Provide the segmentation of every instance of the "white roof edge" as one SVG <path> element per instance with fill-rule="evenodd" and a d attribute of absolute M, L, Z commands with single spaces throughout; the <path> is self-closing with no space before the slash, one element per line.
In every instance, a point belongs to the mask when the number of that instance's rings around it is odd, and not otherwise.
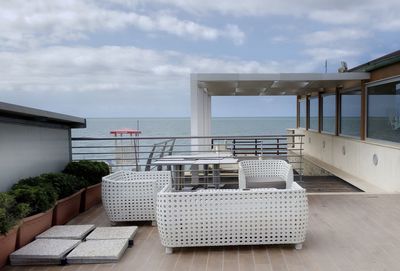
<path fill-rule="evenodd" d="M 4 115 L 4 114 L 17 117 L 29 117 L 36 118 L 41 121 L 44 121 L 44 119 L 49 119 L 56 123 L 66 123 L 67 125 L 71 125 L 71 127 L 77 127 L 79 128 L 86 127 L 86 119 L 74 116 L 58 113 L 53 112 L 39 109 L 28 107 L 2 102 L 0 102 L 0 116 Z"/>
<path fill-rule="evenodd" d="M 204 81 L 331 81 L 354 80 L 366 80 L 370 79 L 370 73 L 366 72 L 346 72 L 342 73 L 191 73 L 191 80 Z"/>

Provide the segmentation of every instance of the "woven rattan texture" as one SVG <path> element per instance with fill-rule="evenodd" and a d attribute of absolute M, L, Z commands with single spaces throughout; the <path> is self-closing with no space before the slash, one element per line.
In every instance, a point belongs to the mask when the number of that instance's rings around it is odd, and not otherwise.
<path fill-rule="evenodd" d="M 171 182 L 171 173 L 168 171 L 154 171 L 142 172 L 120 171 L 104 177 L 103 176 L 102 187 L 102 196 L 103 204 L 107 215 L 111 222 L 132 221 L 140 221 L 155 220 L 156 218 L 155 210 L 156 204 L 156 193 Z"/>
<path fill-rule="evenodd" d="M 246 177 L 271 177 L 275 176 L 280 177 L 286 181 L 286 188 L 290 188 L 293 182 L 293 170 L 292 166 L 283 160 L 274 160 L 244 160 L 239 163 L 239 188 L 246 188 Z"/>
<path fill-rule="evenodd" d="M 199 192 L 170 192 L 169 186 L 162 190 L 157 196 L 157 223 L 162 245 L 168 247 L 213 246 L 228 245 L 275 244 L 299 244 L 305 241 L 308 221 L 308 203 L 305 191 L 297 183 L 293 183 L 293 188 L 280 190 L 275 189 L 229 190 L 207 190 Z"/>

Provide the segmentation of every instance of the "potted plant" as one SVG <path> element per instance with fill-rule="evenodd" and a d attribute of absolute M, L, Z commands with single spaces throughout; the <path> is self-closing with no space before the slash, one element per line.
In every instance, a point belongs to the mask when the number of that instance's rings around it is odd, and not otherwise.
<path fill-rule="evenodd" d="M 22 180 L 13 186 L 10 193 L 18 203 L 24 203 L 28 205 L 30 209 L 28 216 L 23 219 L 18 231 L 17 242 L 17 249 L 29 243 L 39 234 L 43 232 L 52 226 L 53 209 L 57 196 L 57 195 L 53 187 L 41 181 L 40 177 L 35 177 Z"/>
<path fill-rule="evenodd" d="M 55 190 L 57 194 L 57 201 L 54 209 L 53 218 L 53 225 L 62 225 L 66 223 L 73 218 L 78 215 L 80 211 L 81 199 L 82 192 L 84 191 L 85 183 L 82 184 L 81 180 L 75 176 L 62 173 L 49 173 L 47 174 L 42 174 L 40 177 L 43 183 L 47 184 L 52 185 Z"/>
<path fill-rule="evenodd" d="M 69 174 L 74 175 L 87 181 L 87 186 L 82 196 L 81 212 L 87 210 L 97 204 L 101 202 L 101 185 L 102 177 L 107 175 L 110 173 L 108 165 L 104 162 L 91 161 L 84 160 L 78 161 L 70 162 L 66 167 L 63 172 Z"/>
<path fill-rule="evenodd" d="M 15 251 L 16 245 L 17 236 L 18 228 L 18 223 L 20 219 L 26 215 L 29 211 L 29 206 L 26 204 L 17 204 L 13 196 L 3 191 L 0 195 L 0 259 L 0 268 L 4 266 L 7 262 L 9 254 Z"/>

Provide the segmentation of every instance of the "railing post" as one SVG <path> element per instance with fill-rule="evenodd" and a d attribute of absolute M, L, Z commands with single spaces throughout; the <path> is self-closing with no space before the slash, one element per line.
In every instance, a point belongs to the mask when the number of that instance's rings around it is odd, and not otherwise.
<path fill-rule="evenodd" d="M 280 146 L 279 141 L 280 143 L 279 138 L 277 138 L 277 153 L 278 157 L 280 154 L 279 150 Z"/>
<path fill-rule="evenodd" d="M 236 156 L 236 150 L 235 152 L 236 148 L 236 141 L 234 138 L 232 142 L 233 142 L 233 149 L 232 147 L 233 151 L 233 156 Z"/>
<path fill-rule="evenodd" d="M 151 169 L 152 160 L 154 153 L 156 149 L 156 144 L 154 144 L 151 152 L 150 153 L 148 158 L 147 161 L 145 169 L 145 171 L 150 171 Z"/>
<path fill-rule="evenodd" d="M 258 150 L 257 152 L 258 148 L 257 139 L 255 139 L 255 156 L 259 155 L 258 154 Z"/>

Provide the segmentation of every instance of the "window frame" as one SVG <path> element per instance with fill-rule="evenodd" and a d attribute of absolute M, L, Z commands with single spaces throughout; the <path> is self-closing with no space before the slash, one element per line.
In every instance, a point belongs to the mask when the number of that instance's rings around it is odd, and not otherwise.
<path fill-rule="evenodd" d="M 321 121 L 321 126 L 320 128 L 321 134 L 334 135 L 336 135 L 336 105 L 337 98 L 336 100 L 336 92 L 324 92 L 326 93 L 321 93 L 321 102 L 322 100 L 321 109 L 321 117 L 320 115 Z M 324 131 L 324 97 L 327 96 L 334 96 L 335 100 L 334 101 L 334 128 L 332 132 L 326 131 Z"/>
<path fill-rule="evenodd" d="M 298 100 L 299 106 L 299 127 L 297 128 L 306 129 L 307 129 L 307 116 L 308 118 L 307 109 L 307 97 L 304 97 Z M 304 127 L 301 126 L 301 106 L 300 106 L 302 101 L 304 102 L 304 106 L 305 114 L 304 118 L 305 124 L 304 122 Z"/>
<path fill-rule="evenodd" d="M 373 138 L 369 137 L 368 132 L 369 107 L 370 106 L 369 101 L 369 88 L 372 87 L 378 86 L 391 83 L 398 81 L 399 81 L 400 84 L 400 76 L 395 76 L 387 78 L 378 80 L 371 82 L 366 83 L 365 86 L 365 102 L 366 106 L 365 119 L 365 141 L 373 143 L 381 144 L 390 146 L 393 145 L 397 147 L 399 147 L 400 146 L 400 142 L 393 141 L 382 139 Z"/>
<path fill-rule="evenodd" d="M 307 116 L 309 125 L 308 130 L 316 132 L 319 132 L 319 113 L 319 97 L 316 95 L 312 96 L 311 96 L 308 98 L 309 102 L 308 114 Z M 311 100 L 314 99 L 317 101 L 317 129 L 311 128 Z"/>
<path fill-rule="evenodd" d="M 342 133 L 342 109 L 343 107 L 342 96 L 352 92 L 359 92 L 360 98 L 360 117 L 359 115 L 360 121 L 360 125 L 361 127 L 362 117 L 362 88 L 360 87 L 353 87 L 355 88 L 351 88 L 343 90 L 340 94 L 339 100 L 340 105 L 339 110 L 339 136 L 355 139 L 361 139 L 361 131 L 360 129 L 359 134 L 360 135 L 356 136 L 345 134 Z"/>

